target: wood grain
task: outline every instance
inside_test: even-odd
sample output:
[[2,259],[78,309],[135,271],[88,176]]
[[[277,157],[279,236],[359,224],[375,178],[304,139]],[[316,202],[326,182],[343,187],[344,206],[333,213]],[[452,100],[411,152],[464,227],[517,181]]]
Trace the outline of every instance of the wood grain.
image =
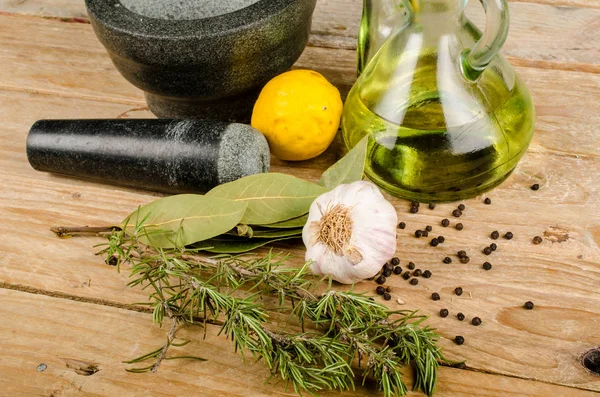
[[[185,347],[173,350],[172,354],[187,354],[208,358],[207,362],[185,361],[165,361],[156,374],[132,374],[125,371],[126,365],[122,361],[144,354],[163,344],[166,331],[151,323],[151,315],[101,306],[0,289],[0,313],[3,319],[0,326],[0,347],[3,353],[0,357],[0,394],[12,397],[38,395],[67,397],[75,395],[100,396],[140,395],[153,396],[196,395],[217,396],[295,396],[281,381],[262,382],[269,375],[261,363],[244,363],[233,351],[231,344],[224,338],[216,335],[217,327],[209,326],[206,340],[202,340],[203,329],[182,329],[178,335],[194,340]],[[440,371],[437,397],[502,396],[547,396],[592,397],[595,393],[536,382],[442,367]],[[346,392],[344,396],[378,395],[374,390],[358,386],[354,392]],[[86,377],[84,369],[93,368],[98,371]],[[320,393],[323,397],[340,395],[338,393]],[[36,370],[41,363],[47,365],[44,371]],[[410,397],[423,394],[409,392]]]

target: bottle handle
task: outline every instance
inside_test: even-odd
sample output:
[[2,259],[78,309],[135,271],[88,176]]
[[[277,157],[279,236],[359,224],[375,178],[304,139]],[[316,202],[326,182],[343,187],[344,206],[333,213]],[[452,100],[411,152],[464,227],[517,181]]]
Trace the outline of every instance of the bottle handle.
[[464,49],[461,59],[462,72],[467,79],[472,80],[476,80],[480,76],[491,61],[498,53],[503,45],[508,35],[509,23],[509,14],[507,0],[480,0],[486,12],[486,27],[482,36],[472,49]]

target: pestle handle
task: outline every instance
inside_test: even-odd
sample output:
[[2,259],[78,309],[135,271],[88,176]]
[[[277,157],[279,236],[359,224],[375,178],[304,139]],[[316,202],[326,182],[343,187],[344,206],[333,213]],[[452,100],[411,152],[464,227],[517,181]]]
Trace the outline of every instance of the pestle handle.
[[29,162],[35,170],[63,174],[102,182],[170,193],[203,193],[218,185],[252,174],[268,172],[270,164],[269,149],[265,137],[249,125],[205,120],[190,120],[142,119],[120,120],[103,119],[99,120],[40,120],[31,127],[27,140],[26,149]]

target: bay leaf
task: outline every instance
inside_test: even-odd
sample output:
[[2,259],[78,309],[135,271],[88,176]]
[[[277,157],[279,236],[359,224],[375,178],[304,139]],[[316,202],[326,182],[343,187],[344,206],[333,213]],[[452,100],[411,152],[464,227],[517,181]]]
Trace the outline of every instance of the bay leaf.
[[325,171],[318,183],[327,188],[332,189],[341,184],[346,184],[362,180],[364,171],[367,152],[367,147],[369,136],[367,135],[353,148],[343,157]]
[[262,238],[260,239],[269,238],[274,238],[294,236],[301,236],[303,228],[290,228],[286,229],[272,229],[258,230],[254,229],[253,236],[252,234],[251,238]]
[[207,193],[207,197],[219,197],[249,204],[241,223],[252,225],[276,223],[298,217],[308,212],[310,206],[314,199],[328,190],[324,187],[289,175],[277,173],[266,173],[251,175],[216,187]]
[[308,213],[299,217],[276,223],[264,225],[259,226],[270,228],[279,229],[292,228],[303,227],[306,223],[308,219]]
[[222,254],[235,254],[247,252],[275,242],[289,240],[298,238],[294,236],[290,237],[284,237],[273,239],[242,239],[231,236],[221,236],[203,242],[195,246],[207,252]]
[[143,220],[143,229],[146,233],[140,238],[143,243],[163,248],[172,248],[176,246],[184,246],[200,241],[206,240],[227,232],[236,226],[242,218],[248,205],[244,202],[238,202],[221,198],[190,194],[182,194],[159,199],[143,206],[128,217],[128,225],[123,225],[128,229],[134,228],[136,223]]

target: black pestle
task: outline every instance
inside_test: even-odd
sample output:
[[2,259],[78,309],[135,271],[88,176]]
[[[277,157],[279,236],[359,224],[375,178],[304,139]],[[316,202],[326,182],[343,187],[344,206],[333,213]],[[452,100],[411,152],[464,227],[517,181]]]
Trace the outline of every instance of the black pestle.
[[270,165],[270,158],[268,145],[263,135],[249,125],[201,120],[132,119],[128,120],[40,120],[31,127],[27,140],[27,157],[35,170],[62,174],[108,183],[170,193],[203,193],[218,185],[252,174],[268,172]]

